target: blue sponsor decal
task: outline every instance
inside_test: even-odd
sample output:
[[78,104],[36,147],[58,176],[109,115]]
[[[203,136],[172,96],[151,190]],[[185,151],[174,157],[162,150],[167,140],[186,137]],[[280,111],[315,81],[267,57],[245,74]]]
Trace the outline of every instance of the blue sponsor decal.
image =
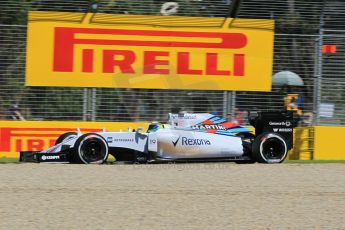
[[107,141],[108,143],[112,143],[113,141],[113,137],[107,137]]
[[221,117],[216,116],[209,119],[210,120],[216,124],[220,124],[226,122],[226,120],[225,119]]
[[233,132],[251,132],[247,129],[242,127],[235,127],[237,128],[232,128],[226,131]]
[[217,134],[229,136],[237,136],[231,132],[227,131],[223,131],[219,130],[215,133]]
[[239,132],[246,133],[250,132],[251,131],[247,129],[242,127],[235,127],[237,128],[233,128],[226,130],[217,130],[216,134],[231,136],[236,136],[235,133],[241,133]]

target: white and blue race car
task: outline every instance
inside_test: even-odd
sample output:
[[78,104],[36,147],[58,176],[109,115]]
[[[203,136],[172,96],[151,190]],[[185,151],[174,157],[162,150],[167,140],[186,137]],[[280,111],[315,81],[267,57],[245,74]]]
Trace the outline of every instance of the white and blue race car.
[[248,116],[249,122],[254,128],[253,132],[246,128],[225,120],[220,116],[207,113],[195,114],[187,113],[169,114],[168,124],[151,123],[147,131],[136,130],[125,132],[107,132],[89,133],[71,132],[61,135],[56,141],[55,145],[41,152],[20,152],[20,162],[37,162],[92,163],[101,164],[106,162],[110,153],[118,161],[136,163],[192,161],[234,161],[238,163],[280,163],[284,161],[288,152],[293,147],[293,120],[292,113],[286,111],[278,112],[259,112]]

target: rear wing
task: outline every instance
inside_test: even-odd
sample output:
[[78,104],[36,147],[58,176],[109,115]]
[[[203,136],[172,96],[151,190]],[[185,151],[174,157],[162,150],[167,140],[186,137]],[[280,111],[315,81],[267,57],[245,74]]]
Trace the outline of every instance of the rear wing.
[[255,135],[257,136],[265,132],[272,132],[277,133],[283,137],[287,143],[288,150],[289,148],[290,150],[293,146],[293,113],[290,111],[274,111],[270,112],[265,112],[249,113],[248,119],[250,124],[255,128]]

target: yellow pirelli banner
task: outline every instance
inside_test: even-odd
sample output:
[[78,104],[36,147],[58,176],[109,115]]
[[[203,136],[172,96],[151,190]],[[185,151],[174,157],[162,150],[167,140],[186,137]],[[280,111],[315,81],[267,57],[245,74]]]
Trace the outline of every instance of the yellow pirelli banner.
[[[48,148],[54,145],[57,138],[62,134],[68,132],[76,132],[78,128],[82,133],[99,132],[105,129],[107,131],[128,131],[128,129],[136,129],[140,127],[147,129],[149,123],[143,122],[70,122],[48,121],[0,121],[0,158],[4,157],[9,158],[19,158],[19,151],[40,151]],[[345,160],[345,144],[342,140],[342,135],[345,131],[345,127],[337,127],[318,126],[314,127],[299,127],[294,130],[294,148],[289,153],[288,159],[293,160]]]
[[26,74],[26,86],[98,87],[125,88],[178,89],[264,91],[271,91],[274,33],[274,21],[257,19],[236,19],[164,16],[122,15],[33,11],[29,13],[28,26]]
[[149,123],[139,122],[73,122],[27,121],[0,121],[0,157],[15,158],[19,158],[19,151],[41,151],[54,145],[57,138],[62,134],[68,132],[77,132],[78,127],[82,133],[99,132],[104,129],[107,131],[128,131],[128,128],[136,129],[140,127],[147,128]]
[[345,144],[344,140],[345,126],[335,126],[331,127],[327,126],[315,126],[314,143],[314,160],[345,160]]

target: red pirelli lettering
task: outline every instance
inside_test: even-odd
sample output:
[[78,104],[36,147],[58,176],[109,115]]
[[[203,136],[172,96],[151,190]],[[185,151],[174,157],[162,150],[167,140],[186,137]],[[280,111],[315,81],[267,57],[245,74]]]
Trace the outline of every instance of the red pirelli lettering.
[[190,53],[186,52],[178,52],[177,55],[177,74],[181,74],[196,75],[202,75],[202,70],[192,69],[190,67]]
[[234,57],[234,76],[244,76],[245,74],[245,55],[243,54],[235,54]]
[[216,53],[207,53],[206,58],[206,74],[209,75],[223,75],[227,76],[231,74],[231,72],[227,70],[219,70],[217,64],[218,66],[218,54]]
[[28,139],[27,146],[29,150],[30,148],[30,151],[39,151],[43,150],[45,143],[45,141],[41,139],[30,139],[29,141]]
[[[41,151],[47,142],[49,146],[54,145],[57,138],[60,134],[67,132],[76,131],[76,129],[68,128],[24,128],[6,127],[2,127],[0,130],[0,152],[23,151]],[[82,132],[98,132],[102,129],[91,129],[85,128],[87,129],[81,129]],[[11,149],[11,145],[13,141],[15,149]],[[53,132],[60,132],[58,133],[51,133]]]
[[121,72],[124,73],[135,73],[134,69],[133,69],[132,65],[135,61],[136,56],[134,52],[129,50],[104,50],[103,53],[103,72],[106,73],[113,73],[115,72],[114,68],[118,67]]
[[[53,71],[58,72],[73,72],[74,49],[75,45],[100,45],[123,46],[134,46],[180,48],[203,48],[234,49],[241,49],[247,45],[247,38],[245,34],[239,33],[207,32],[170,31],[159,31],[137,30],[113,29],[81,28],[55,27],[53,67]],[[134,40],[104,39],[99,39],[77,38],[77,34],[83,34],[94,35],[98,34],[107,35],[129,35],[133,36]],[[82,68],[82,72],[89,72],[93,69],[89,66],[93,63],[93,53],[88,50],[83,51],[83,61],[87,63]],[[218,39],[214,42],[198,42],[199,38],[214,39]],[[195,41],[174,41],[174,38],[191,38]],[[157,37],[171,37],[171,41],[157,41]],[[150,37],[154,38],[151,40],[140,40],[140,36]],[[124,62],[120,63],[116,60],[114,65],[118,65],[121,69],[120,65],[125,65]],[[132,73],[131,68],[127,68],[128,73]],[[111,68],[110,65],[106,67],[107,71]],[[166,70],[162,69],[164,73]],[[161,68],[158,72],[162,70]]]
[[83,52],[83,59],[82,72],[93,72],[93,64],[94,54],[94,50],[90,49],[84,49]]
[[145,51],[144,54],[144,74],[169,74],[169,69],[166,68],[168,67],[163,68],[159,68],[156,66],[167,66],[169,65],[169,61],[167,60],[162,60],[158,58],[164,57],[162,58],[167,57],[169,56],[169,52],[157,51]]

